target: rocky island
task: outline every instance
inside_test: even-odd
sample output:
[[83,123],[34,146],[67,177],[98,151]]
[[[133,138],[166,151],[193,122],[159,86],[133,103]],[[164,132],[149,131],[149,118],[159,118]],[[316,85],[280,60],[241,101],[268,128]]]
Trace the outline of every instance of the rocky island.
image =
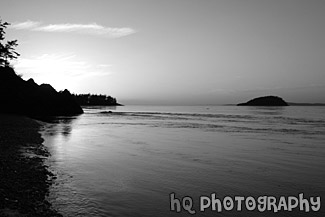
[[263,96],[265,97],[260,97],[252,99],[245,103],[240,103],[236,105],[238,106],[288,106],[288,103],[281,98],[277,96]]

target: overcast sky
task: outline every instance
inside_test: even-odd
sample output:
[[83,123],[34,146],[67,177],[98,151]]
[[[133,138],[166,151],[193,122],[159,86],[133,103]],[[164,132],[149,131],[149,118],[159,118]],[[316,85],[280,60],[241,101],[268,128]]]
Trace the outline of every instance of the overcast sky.
[[6,35],[8,39],[18,39],[19,45],[16,50],[22,55],[14,64],[15,68],[26,79],[33,77],[37,83],[50,83],[58,90],[66,88],[75,93],[99,93],[112,95],[125,104],[217,104],[242,102],[254,97],[266,95],[279,95],[288,101],[303,102],[325,102],[325,0],[102,0],[50,0],[0,0],[0,18],[12,24]]

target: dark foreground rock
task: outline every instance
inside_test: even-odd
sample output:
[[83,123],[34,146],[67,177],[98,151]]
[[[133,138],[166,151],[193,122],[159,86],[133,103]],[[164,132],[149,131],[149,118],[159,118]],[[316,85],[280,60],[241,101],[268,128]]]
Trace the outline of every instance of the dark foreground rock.
[[42,144],[43,140],[38,132],[40,125],[31,119],[21,116],[4,115],[0,113],[0,202],[0,216],[29,217],[62,216],[52,208],[46,197],[49,193],[49,188],[55,177],[47,168],[43,161],[50,155]]
[[286,102],[281,98],[277,96],[263,96],[265,97],[261,97],[255,98],[254,99],[247,101],[249,102],[237,104],[237,106],[288,106],[288,103]]
[[0,67],[0,99],[1,101],[0,112],[5,113],[10,113],[26,115],[34,117],[51,116],[60,116],[75,115],[83,113],[82,109],[67,89],[61,92],[57,92],[51,85],[47,84],[38,85],[30,78],[27,82],[18,76],[17,76],[13,69],[9,67]]

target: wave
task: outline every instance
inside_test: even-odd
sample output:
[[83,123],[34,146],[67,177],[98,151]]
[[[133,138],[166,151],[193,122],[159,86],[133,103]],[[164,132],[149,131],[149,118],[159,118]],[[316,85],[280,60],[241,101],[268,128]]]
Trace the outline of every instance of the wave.
[[296,134],[305,135],[325,135],[325,119],[320,119],[299,117],[277,116],[259,115],[237,114],[223,114],[201,113],[183,113],[161,112],[99,112],[95,114],[100,117],[107,117],[111,118],[110,122],[106,122],[107,124],[126,125],[147,125],[151,127],[178,128],[190,129],[190,128],[208,131],[236,132],[253,133],[264,133],[298,135]]

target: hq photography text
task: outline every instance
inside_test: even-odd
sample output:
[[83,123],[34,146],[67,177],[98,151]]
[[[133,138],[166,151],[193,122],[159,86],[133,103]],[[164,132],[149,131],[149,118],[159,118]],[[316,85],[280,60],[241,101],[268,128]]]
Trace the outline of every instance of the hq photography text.
[[209,196],[203,195],[199,197],[199,210],[194,209],[194,201],[192,197],[188,196],[180,197],[176,197],[176,193],[172,193],[169,195],[170,203],[170,211],[178,213],[183,212],[187,212],[190,214],[195,214],[199,211],[200,212],[204,212],[209,210],[215,212],[222,213],[220,212],[235,211],[241,212],[244,211],[254,211],[256,210],[261,213],[268,212],[278,213],[279,212],[290,212],[296,210],[307,213],[312,212],[318,212],[321,207],[321,197],[305,197],[303,192],[295,196],[283,196],[279,197],[271,196],[261,196],[257,197],[249,196],[226,196],[222,198],[217,197],[217,193],[213,193]]

